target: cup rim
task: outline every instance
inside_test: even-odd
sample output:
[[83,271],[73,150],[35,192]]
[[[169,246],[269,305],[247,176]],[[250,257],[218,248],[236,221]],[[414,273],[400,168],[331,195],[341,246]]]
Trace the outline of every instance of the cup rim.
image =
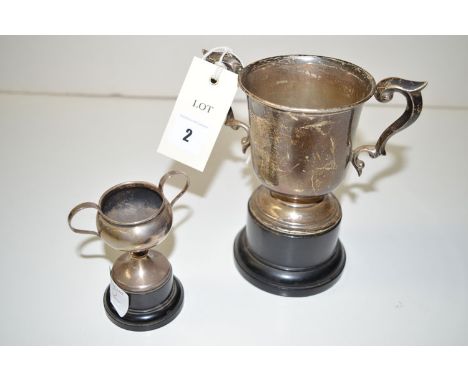
[[[375,92],[376,86],[375,80],[369,72],[357,65],[347,61],[336,58],[318,55],[300,54],[293,54],[289,55],[282,55],[264,58],[256,61],[246,66],[240,71],[238,79],[239,87],[251,98],[262,104],[275,109],[288,112],[295,112],[311,114],[322,114],[337,113],[351,109],[362,104],[372,97]],[[360,73],[362,78],[366,80],[370,83],[370,91],[363,97],[356,102],[333,108],[310,108],[292,107],[283,105],[268,101],[258,96],[246,87],[245,82],[247,75],[255,69],[255,68],[270,62],[274,62],[286,59],[286,58],[299,59],[305,59],[327,61],[347,67],[355,73]]]
[[[113,186],[105,191],[101,196],[98,203],[99,209],[99,214],[108,222],[115,225],[122,226],[133,226],[145,223],[155,218],[162,212],[167,201],[162,191],[156,185],[149,182],[143,181],[126,181]],[[138,221],[132,222],[122,222],[109,218],[102,210],[102,204],[105,198],[112,192],[118,189],[134,188],[141,186],[148,188],[155,192],[161,197],[162,201],[161,206],[157,209],[155,213],[148,217],[144,219]]]

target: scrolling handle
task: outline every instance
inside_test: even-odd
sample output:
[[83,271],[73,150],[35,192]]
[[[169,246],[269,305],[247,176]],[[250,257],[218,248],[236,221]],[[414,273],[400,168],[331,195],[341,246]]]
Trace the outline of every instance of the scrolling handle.
[[225,53],[218,51],[202,49],[202,54],[207,55],[206,60],[212,63],[220,62],[219,61],[220,58],[227,69],[237,74],[243,69],[243,65],[239,59],[236,55],[230,52]]
[[235,119],[232,109],[233,108],[230,108],[226,118],[225,125],[230,127],[234,130],[238,130],[239,128],[243,129],[246,133],[246,136],[241,139],[242,151],[245,155],[246,150],[250,147],[250,133],[249,131],[250,129],[248,125],[242,122]]
[[376,87],[375,98],[380,102],[386,103],[393,99],[394,92],[399,92],[405,96],[407,103],[404,113],[383,132],[374,146],[370,145],[366,145],[360,146],[353,150],[351,161],[359,176],[362,174],[362,170],[366,165],[359,157],[360,152],[367,152],[371,158],[376,158],[381,155],[386,155],[385,147],[388,140],[395,134],[403,130],[415,122],[419,116],[421,112],[423,104],[421,92],[427,85],[427,82],[419,82],[407,80],[399,78],[392,77],[383,80],[378,83]]
[[[202,53],[206,56],[206,60],[213,63],[219,62],[220,59],[227,69],[237,74],[243,69],[243,65],[237,56],[229,52],[224,54],[218,51],[209,51],[203,48]],[[243,129],[246,133],[246,136],[241,139],[242,151],[244,154],[250,145],[250,141],[249,126],[241,121],[235,119],[232,108],[230,108],[226,118],[225,125],[230,127],[234,130],[239,130],[239,128]]]

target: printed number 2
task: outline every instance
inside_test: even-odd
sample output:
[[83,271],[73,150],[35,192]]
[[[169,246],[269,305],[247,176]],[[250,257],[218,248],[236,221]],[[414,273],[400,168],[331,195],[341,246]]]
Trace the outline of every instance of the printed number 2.
[[189,142],[188,139],[192,134],[192,130],[191,129],[187,129],[186,131],[187,135],[184,137],[183,138],[184,141]]

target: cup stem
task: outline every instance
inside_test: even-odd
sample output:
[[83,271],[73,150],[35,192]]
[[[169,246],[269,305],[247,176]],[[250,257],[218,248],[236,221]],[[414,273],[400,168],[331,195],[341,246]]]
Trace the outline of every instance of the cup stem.
[[148,250],[142,250],[144,251],[139,251],[131,252],[132,256],[137,257],[143,257],[147,255],[148,254]]
[[305,197],[301,196],[290,195],[278,193],[279,192],[270,191],[271,196],[277,199],[279,199],[285,202],[290,203],[308,204],[319,203],[324,200],[324,195],[316,196],[310,196]]

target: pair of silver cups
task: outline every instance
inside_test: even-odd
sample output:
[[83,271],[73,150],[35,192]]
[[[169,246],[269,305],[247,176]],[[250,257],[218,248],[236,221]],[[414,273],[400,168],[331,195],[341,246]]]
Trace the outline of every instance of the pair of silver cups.
[[[346,256],[338,235],[342,214],[340,204],[332,192],[341,183],[350,161],[360,176],[365,164],[358,156],[363,152],[374,158],[386,154],[386,144],[390,137],[412,124],[420,115],[422,108],[421,90],[428,84],[391,77],[377,83],[367,71],[351,63],[333,58],[309,55],[291,55],[266,58],[244,67],[235,55],[213,52],[206,58],[213,63],[221,60],[227,68],[239,74],[239,86],[247,95],[249,124],[237,121],[230,109],[225,124],[234,129],[243,129],[247,135],[241,140],[243,152],[250,148],[253,168],[261,184],[252,194],[248,203],[248,222],[235,239],[234,252],[237,269],[249,282],[268,292],[285,296],[307,296],[326,290],[338,280],[344,268]],[[110,292],[106,291],[104,302],[108,316],[119,326],[132,330],[149,330],[164,325],[174,318],[180,310],[183,299],[182,285],[173,277],[169,262],[160,254],[150,250],[166,237],[172,224],[172,205],[186,191],[189,181],[171,203],[164,198],[163,186],[168,177],[185,174],[172,171],[163,176],[158,186],[143,182],[123,183],[105,192],[98,204],[84,203],[70,211],[69,224],[74,232],[99,235],[110,247],[127,252],[114,264],[111,274],[112,280],[130,295],[130,308],[124,317],[118,316],[110,301]],[[373,96],[380,102],[389,102],[396,91],[406,98],[406,107],[402,115],[383,132],[375,144],[353,148],[353,141],[363,104]],[[70,222],[77,211],[88,207],[96,208],[97,232],[75,229]]]

